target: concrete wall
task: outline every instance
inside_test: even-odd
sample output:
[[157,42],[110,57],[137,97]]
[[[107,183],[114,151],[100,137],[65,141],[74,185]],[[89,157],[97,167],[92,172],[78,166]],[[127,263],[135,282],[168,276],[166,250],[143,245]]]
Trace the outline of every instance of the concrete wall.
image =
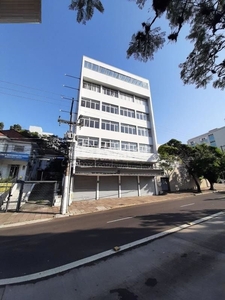
[[[170,192],[183,191],[196,189],[196,185],[192,177],[187,173],[186,169],[182,166],[178,166],[171,175],[169,179],[170,187]],[[200,185],[203,189],[208,187],[209,188],[210,186],[207,180],[206,179],[202,179],[200,182]],[[158,177],[157,180],[160,192],[162,190],[161,187],[160,178],[162,177]]]

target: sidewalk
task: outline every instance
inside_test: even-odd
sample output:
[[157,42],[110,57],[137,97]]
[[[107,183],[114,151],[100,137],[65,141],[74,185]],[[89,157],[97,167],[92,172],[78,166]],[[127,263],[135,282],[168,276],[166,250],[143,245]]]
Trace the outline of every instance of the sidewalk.
[[[166,195],[154,196],[131,197],[121,198],[110,198],[95,200],[90,200],[74,202],[70,205],[68,214],[64,216],[60,214],[60,207],[53,207],[46,205],[41,204],[27,203],[22,206],[20,212],[7,211],[7,213],[0,211],[0,228],[22,225],[39,222],[49,221],[53,219],[53,218],[70,216],[71,215],[79,215],[103,211],[118,208],[144,204],[175,199],[173,200],[196,195],[192,192],[180,192],[176,193],[170,193]],[[225,186],[221,184],[217,184],[215,187],[217,191],[221,191],[225,190]],[[207,189],[202,191],[205,193],[213,193]]]

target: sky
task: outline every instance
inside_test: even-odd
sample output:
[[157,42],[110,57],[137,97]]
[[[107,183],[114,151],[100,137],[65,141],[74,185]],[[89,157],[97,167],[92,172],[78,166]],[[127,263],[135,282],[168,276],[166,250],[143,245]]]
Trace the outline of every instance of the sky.
[[[145,63],[126,58],[126,53],[132,34],[141,29],[141,23],[154,15],[148,12],[148,6],[142,10],[138,9],[135,1],[123,0],[101,0],[106,10],[103,14],[96,12],[92,20],[85,25],[76,23],[76,13],[68,9],[71,0],[42,0],[42,24],[0,24],[0,122],[4,123],[4,129],[9,129],[9,125],[20,124],[25,130],[32,126],[41,126],[44,132],[49,132],[62,137],[68,129],[68,125],[58,123],[59,115],[63,119],[68,119],[71,102],[68,98],[77,97],[77,91],[63,85],[78,88],[79,80],[64,75],[80,76],[81,60],[84,55],[150,80],[150,84],[158,144],[162,144],[174,138],[185,143],[191,138],[207,132],[212,129],[225,126],[225,102],[224,91],[215,89],[210,85],[205,89],[197,89],[192,85],[185,86],[180,78],[179,63],[184,62],[193,45],[185,40],[185,30],[176,43],[166,43],[164,48],[156,53],[153,61]],[[170,33],[165,20],[162,19],[155,24]]]

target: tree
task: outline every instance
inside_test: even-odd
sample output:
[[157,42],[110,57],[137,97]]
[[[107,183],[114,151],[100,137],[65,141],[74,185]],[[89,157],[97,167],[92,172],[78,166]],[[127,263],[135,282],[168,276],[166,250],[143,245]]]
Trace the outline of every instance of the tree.
[[199,176],[197,172],[194,167],[195,166],[194,162],[196,158],[196,151],[195,147],[191,147],[185,144],[183,144],[179,141],[175,139],[171,139],[168,143],[161,145],[158,150],[159,154],[164,156],[168,155],[172,156],[178,160],[180,160],[182,164],[183,164],[187,171],[193,179],[195,183],[197,188],[197,192],[201,193],[201,190],[198,178]]
[[176,165],[177,157],[173,155],[169,155],[168,153],[162,153],[159,157],[158,163],[160,168],[163,169],[165,176],[167,176],[169,179],[171,176],[174,172]]
[[104,10],[103,6],[100,0],[71,0],[71,4],[70,4],[68,9],[77,11],[77,22],[80,23],[86,24],[86,21],[90,20],[92,17],[94,13],[95,8],[96,9],[103,14]]
[[15,125],[10,126],[10,129],[13,129],[19,132],[22,130],[22,126],[18,124],[13,124]]
[[197,187],[198,192],[202,192],[201,191],[198,179],[201,177],[203,177],[209,181],[210,185],[210,190],[214,190],[214,185],[217,181],[224,169],[225,163],[225,154],[219,149],[215,147],[209,146],[205,144],[198,145],[193,147],[183,144],[179,141],[172,139],[167,143],[160,146],[158,150],[159,154],[164,156],[168,155],[178,159],[182,162],[188,172],[194,180]]
[[[178,40],[182,28],[187,25],[189,29],[189,33],[186,39],[193,43],[193,49],[187,57],[185,61],[178,66],[181,68],[180,76],[185,84],[194,84],[197,88],[206,87],[208,83],[212,81],[214,88],[225,89],[225,61],[224,57],[225,41],[225,0],[134,0],[140,9],[147,5],[152,8],[149,11],[154,14],[150,21],[142,23],[143,29],[132,35],[127,54],[128,59],[132,56],[136,59],[145,62],[154,59],[154,54],[163,47],[166,41],[175,42]],[[95,9],[101,12],[105,11],[100,0],[73,0],[69,8],[73,10],[77,11],[77,21],[84,24],[92,18]],[[166,32],[161,30],[160,26],[155,26],[156,22],[164,15],[168,22],[169,28],[166,40]]]
[[195,170],[198,175],[199,176],[203,176],[209,181],[210,185],[210,190],[214,190],[214,182],[215,184],[220,176],[220,175],[223,170],[224,164],[224,153],[218,148],[206,145],[207,144],[201,144],[203,145],[198,145],[194,148],[198,151],[196,151]]
[[0,130],[3,130],[4,128],[4,123],[2,122],[0,122]]

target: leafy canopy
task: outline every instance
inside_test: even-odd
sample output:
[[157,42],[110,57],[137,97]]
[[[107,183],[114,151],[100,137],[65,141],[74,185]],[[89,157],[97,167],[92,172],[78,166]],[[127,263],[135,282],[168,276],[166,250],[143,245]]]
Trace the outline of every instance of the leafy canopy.
[[[179,65],[181,70],[180,74],[181,78],[185,84],[194,84],[197,88],[204,87],[211,82],[215,88],[225,89],[225,60],[224,56],[225,40],[224,30],[225,28],[225,0],[128,0],[137,2],[136,3],[140,10],[147,5],[149,9],[150,15],[149,20],[142,23],[143,29],[133,34],[127,52],[127,58],[133,57],[138,60],[144,62],[154,59],[154,54],[163,47],[166,41],[176,42],[178,39],[183,27],[187,25],[189,29],[186,39],[193,44],[193,49],[184,62]],[[95,9],[102,13],[104,9],[100,0],[73,0],[68,8],[77,11],[77,21],[84,24],[92,18]],[[160,26],[155,25],[163,15],[168,22],[168,33],[161,30]]]
[[224,169],[225,163],[225,154],[219,149],[215,147],[209,146],[205,144],[198,145],[194,147],[188,146],[190,145],[183,144],[179,141],[172,139],[167,143],[159,147],[158,151],[161,156],[168,157],[174,157],[174,159],[179,159],[185,167],[188,172],[193,178],[197,183],[196,179],[202,177],[206,178],[210,184],[210,189],[213,189],[213,184],[217,182],[217,181]]

